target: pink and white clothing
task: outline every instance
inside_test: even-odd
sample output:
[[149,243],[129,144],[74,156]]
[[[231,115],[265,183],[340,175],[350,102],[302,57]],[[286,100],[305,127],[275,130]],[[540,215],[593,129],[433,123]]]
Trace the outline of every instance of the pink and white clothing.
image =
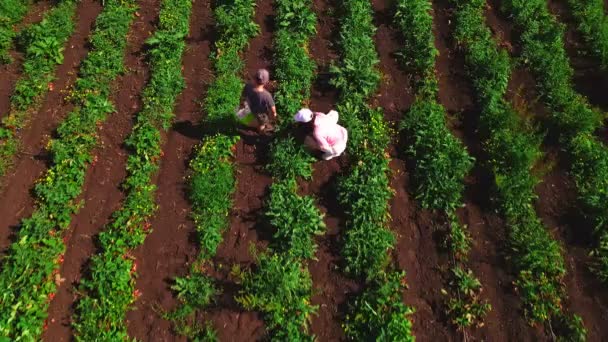
[[333,110],[326,114],[320,113],[315,113],[315,117],[313,123],[314,127],[313,136],[317,142],[321,151],[326,152],[323,156],[324,159],[328,160],[341,155],[344,152],[348,138],[347,130],[343,127],[337,124],[339,116],[337,112]]

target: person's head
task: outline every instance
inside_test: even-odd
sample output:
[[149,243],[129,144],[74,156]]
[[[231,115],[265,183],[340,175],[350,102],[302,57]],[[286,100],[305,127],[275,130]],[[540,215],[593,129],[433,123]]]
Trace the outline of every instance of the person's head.
[[260,86],[265,86],[269,81],[269,74],[268,70],[264,69],[258,69],[256,73],[254,79],[257,85]]
[[294,119],[297,122],[304,123],[308,123],[312,122],[314,118],[314,114],[310,109],[306,108],[302,108],[295,114]]

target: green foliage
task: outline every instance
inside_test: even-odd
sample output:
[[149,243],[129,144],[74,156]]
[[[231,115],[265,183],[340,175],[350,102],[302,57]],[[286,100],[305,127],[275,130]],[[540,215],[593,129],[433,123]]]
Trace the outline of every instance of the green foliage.
[[586,41],[592,53],[597,56],[603,69],[608,69],[608,18],[605,13],[605,6],[603,0],[567,0],[568,4],[572,11],[572,15],[578,24],[578,29],[581,33]]
[[[127,339],[126,313],[138,296],[134,281],[136,269],[133,261],[126,257],[132,249],[142,245],[149,230],[148,220],[156,210],[154,176],[158,169],[161,155],[161,129],[169,128],[175,101],[184,86],[183,77],[181,73],[181,60],[185,45],[184,39],[188,32],[191,4],[190,0],[163,0],[158,29],[152,38],[148,40],[151,77],[143,93],[143,107],[137,118],[132,132],[126,141],[126,145],[132,150],[127,162],[128,175],[123,185],[126,197],[121,208],[113,213],[112,221],[99,236],[101,253],[92,258],[90,267],[92,276],[81,281],[80,291],[82,296],[78,302],[73,322],[76,338],[85,341],[100,339]],[[182,295],[186,296],[193,285],[182,280],[181,285]]]
[[12,60],[9,54],[9,50],[12,46],[16,33],[14,26],[23,20],[29,9],[30,5],[33,1],[29,0],[4,0],[0,2],[0,65],[10,63]]
[[445,123],[445,109],[434,100],[428,100],[418,97],[401,123],[401,127],[407,134],[406,143],[408,147],[405,151],[410,159],[415,160],[415,167],[412,174],[415,187],[414,192],[423,207],[451,212],[461,206],[462,196],[464,189],[464,178],[472,168],[474,159],[470,156],[462,144],[449,130]]
[[19,147],[18,132],[26,123],[29,113],[37,109],[41,98],[47,91],[54,78],[54,73],[57,65],[63,62],[63,47],[74,30],[73,18],[75,13],[76,4],[71,1],[63,1],[47,13],[41,22],[31,26],[21,33],[21,45],[25,47],[25,60],[23,66],[23,74],[16,84],[11,99],[11,109],[9,114],[2,118],[0,125],[0,176],[4,175],[11,163],[13,158]]
[[[43,322],[47,315],[48,304],[56,289],[55,277],[62,262],[65,245],[62,240],[62,231],[68,227],[73,213],[78,210],[79,204],[75,201],[81,192],[87,168],[92,159],[90,153],[97,143],[96,128],[114,108],[108,98],[111,81],[123,71],[123,56],[126,45],[126,37],[135,9],[134,3],[122,1],[108,1],[96,22],[96,27],[91,39],[92,48],[82,66],[72,99],[75,108],[60,125],[57,132],[58,137],[49,144],[52,160],[51,166],[35,189],[38,205],[31,217],[23,219],[21,228],[17,234],[17,242],[11,246],[4,260],[0,278],[0,283],[4,291],[0,301],[0,336],[12,339],[37,339],[42,333]],[[128,260],[119,259],[111,267],[129,264]],[[112,280],[119,279],[125,275],[119,272]],[[112,298],[118,302],[121,298]]]
[[277,179],[294,179],[298,177],[301,177],[305,179],[312,179],[312,163],[316,160],[307,152],[306,152],[302,144],[298,144],[293,137],[287,137],[283,139],[279,139],[272,144],[270,153],[271,157],[271,161],[267,166],[267,170]]
[[364,292],[350,304],[344,325],[344,330],[348,339],[354,341],[416,341],[412,333],[412,324],[408,317],[414,313],[413,309],[402,303],[402,292],[406,289],[405,282],[405,274],[398,272],[389,272],[381,275],[368,285]]
[[229,222],[228,215],[232,206],[232,195],[235,189],[235,172],[231,159],[233,149],[239,138],[218,134],[218,135],[206,138],[196,152],[195,157],[190,163],[191,175],[189,179],[190,187],[189,197],[192,204],[192,216],[195,222],[199,242],[201,246],[199,258],[206,259],[214,256],[221,241],[224,230],[228,227]]
[[272,340],[281,341],[313,341],[312,337],[308,336],[306,332],[310,315],[316,313],[317,307],[310,304],[310,299],[312,295],[312,280],[309,273],[301,262],[286,255],[285,254],[262,254],[258,256],[256,272],[243,273],[242,285],[243,287],[236,299],[245,309],[261,311],[265,315],[266,327],[272,334]]
[[[404,47],[399,54],[401,62],[408,71],[412,72],[417,79],[418,92],[424,94],[425,84],[430,83],[436,83],[435,72],[435,58],[440,54],[434,44],[435,38],[433,32],[432,4],[430,1],[418,0],[400,0],[396,2],[396,11],[394,17],[395,23],[403,37],[403,41]],[[435,97],[436,90],[429,95]]]
[[309,196],[299,196],[296,191],[297,189],[297,183],[292,179],[276,182],[270,186],[270,199],[269,199],[267,215],[272,225],[276,230],[273,237],[274,241],[272,249],[277,252],[285,254],[295,258],[306,259],[313,259],[316,251],[316,245],[314,239],[314,235],[322,235],[325,231],[325,225],[323,221],[323,216],[316,207],[313,198]]
[[[292,120],[292,115],[304,105],[309,97],[311,85],[315,75],[316,65],[309,55],[307,48],[309,38],[316,33],[316,17],[311,8],[313,2],[309,0],[284,0],[275,2],[277,17],[277,30],[274,41],[274,76],[277,81],[277,89],[275,95],[277,106],[277,111],[281,119],[281,127],[286,127]],[[304,163],[309,161],[300,158]]]
[[382,112],[370,108],[366,102],[377,89],[380,78],[377,68],[378,58],[373,39],[376,28],[373,24],[373,9],[368,1],[345,1],[340,8],[341,14],[340,44],[341,62],[331,68],[334,75],[332,82],[340,92],[340,100],[338,108],[345,126],[349,132],[349,152],[353,166],[349,173],[341,178],[338,185],[338,197],[346,212],[346,226],[343,250],[345,271],[354,276],[362,276],[372,280],[388,263],[387,251],[393,246],[394,238],[386,226],[389,200],[392,194],[389,187],[388,174],[388,159],[385,153],[389,140],[387,127],[384,122]]
[[594,133],[602,124],[601,115],[589,106],[585,99],[573,89],[572,76],[574,72],[569,63],[563,44],[564,28],[549,11],[546,2],[538,0],[525,1],[519,0],[509,0],[504,3],[504,10],[512,15],[516,25],[521,31],[522,56],[538,80],[537,86],[545,103],[552,110],[551,123],[560,135],[572,163],[571,171],[578,191],[578,198],[584,213],[595,226],[597,245],[593,253],[596,258],[594,269],[601,280],[607,280],[608,270],[605,261],[608,257],[607,251],[601,244],[608,235],[608,186],[608,148],[595,138]]
[[345,209],[347,229],[345,233],[343,250],[345,271],[356,276],[364,276],[369,279],[375,277],[383,271],[389,262],[388,253],[395,243],[395,237],[387,227],[388,211],[388,202],[393,194],[389,187],[387,171],[388,167],[388,159],[369,155],[351,169],[351,172],[340,180],[338,199]]
[[491,309],[491,305],[486,301],[482,300],[480,296],[482,289],[481,284],[470,269],[466,271],[459,266],[452,268],[453,277],[452,283],[453,291],[457,294],[448,299],[448,313],[451,318],[453,324],[462,330],[473,325],[482,326],[484,318]]

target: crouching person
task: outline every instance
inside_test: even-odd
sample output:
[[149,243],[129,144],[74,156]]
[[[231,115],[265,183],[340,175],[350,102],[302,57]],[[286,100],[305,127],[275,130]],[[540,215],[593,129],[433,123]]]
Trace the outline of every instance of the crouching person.
[[294,117],[295,121],[302,123],[309,124],[311,127],[312,134],[307,135],[304,142],[310,149],[321,151],[323,160],[328,160],[340,156],[344,151],[346,147],[348,136],[347,130],[343,127],[337,124],[338,120],[338,113],[333,110],[326,114],[320,113],[314,113],[309,109],[300,109]]

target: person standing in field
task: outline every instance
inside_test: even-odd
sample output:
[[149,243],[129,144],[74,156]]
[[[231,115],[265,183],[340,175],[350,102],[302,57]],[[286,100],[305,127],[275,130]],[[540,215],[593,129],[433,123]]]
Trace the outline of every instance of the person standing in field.
[[313,113],[310,109],[304,108],[299,111],[294,117],[295,121],[302,123],[312,123],[312,134],[305,137],[304,144],[313,150],[318,150],[322,152],[322,159],[327,160],[340,156],[345,150],[348,138],[348,133],[345,128],[337,124],[339,116],[337,111],[332,110],[326,114],[320,113]]
[[263,133],[274,129],[270,123],[270,118],[276,119],[276,106],[272,94],[265,88],[269,81],[269,72],[265,69],[258,69],[254,77],[254,82],[246,84],[242,92],[242,100],[244,97],[244,106],[256,117],[258,124],[258,132]]

